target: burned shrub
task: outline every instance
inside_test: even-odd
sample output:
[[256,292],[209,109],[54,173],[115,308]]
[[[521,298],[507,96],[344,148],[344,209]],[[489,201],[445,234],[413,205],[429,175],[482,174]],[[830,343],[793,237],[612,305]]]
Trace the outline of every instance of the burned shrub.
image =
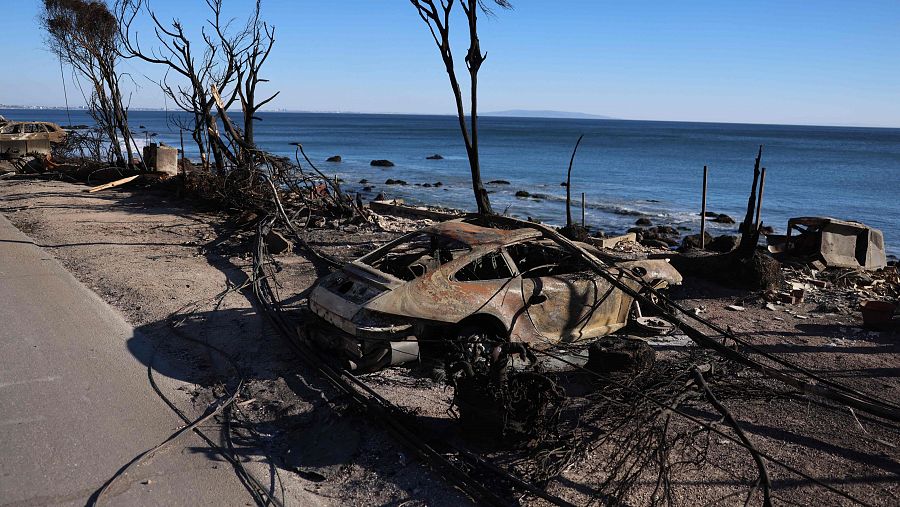
[[533,445],[556,433],[562,403],[565,397],[560,387],[548,376],[534,372],[512,372],[497,379],[488,374],[467,375],[457,381],[453,403],[458,409],[461,424],[466,436],[500,442],[507,445]]
[[639,373],[649,370],[655,362],[656,351],[643,341],[632,339],[623,339],[619,337],[606,337],[591,344],[588,349],[589,359],[584,368],[602,374],[626,372]]

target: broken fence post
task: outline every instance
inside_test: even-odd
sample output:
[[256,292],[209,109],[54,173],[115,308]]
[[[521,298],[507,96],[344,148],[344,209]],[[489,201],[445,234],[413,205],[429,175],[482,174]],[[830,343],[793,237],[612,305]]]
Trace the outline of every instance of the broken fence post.
[[766,169],[764,166],[761,170],[759,191],[756,210],[755,225],[757,232],[761,226],[760,218],[761,212],[761,207],[763,200],[763,194],[766,175]]
[[585,227],[585,194],[583,191],[581,194],[581,224],[583,230]]
[[708,167],[704,164],[703,173],[702,195],[701,212],[700,244],[701,251],[705,249],[705,231],[706,211],[707,191],[708,171]]

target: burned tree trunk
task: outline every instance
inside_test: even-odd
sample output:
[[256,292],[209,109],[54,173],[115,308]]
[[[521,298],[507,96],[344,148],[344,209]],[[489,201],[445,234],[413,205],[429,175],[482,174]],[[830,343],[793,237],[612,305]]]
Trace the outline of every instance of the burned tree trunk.
[[758,199],[757,192],[757,187],[760,175],[760,167],[763,145],[760,145],[755,161],[752,184],[745,217],[739,228],[742,234],[740,244],[737,250],[739,256],[745,258],[751,256],[757,245],[759,240],[759,232],[757,228],[753,227],[753,221],[756,203]]
[[251,42],[242,66],[240,66],[237,89],[243,113],[243,138],[245,146],[255,146],[254,133],[254,122],[260,120],[256,116],[257,111],[278,96],[280,92],[276,92],[267,98],[258,101],[256,94],[258,84],[268,80],[259,77],[260,70],[270,54],[275,41],[275,28],[259,21],[259,3],[257,6],[253,24],[248,25],[248,29],[251,34]]
[[[491,215],[493,212],[487,192],[482,181],[478,145],[477,89],[479,69],[486,58],[486,53],[482,53],[477,33],[477,18],[479,9],[486,13],[491,13],[481,0],[460,0],[461,7],[466,17],[469,34],[469,47],[465,60],[470,78],[470,121],[471,125],[467,126],[465,110],[461,88],[455,70],[453,55],[450,45],[449,21],[455,0],[446,0],[439,2],[440,8],[434,0],[410,0],[421,18],[426,23],[439,50],[447,72],[456,105],[458,121],[465,146],[471,173],[473,190],[478,211],[482,215]],[[494,0],[496,4],[503,8],[511,8],[511,4],[505,0]]]
[[[566,229],[572,229],[573,226],[571,212],[571,175],[574,159],[579,145],[584,136],[582,133],[578,139],[573,150],[568,167],[566,183]],[[584,212],[583,205],[582,206],[582,213]]]
[[[479,39],[477,33],[477,12],[475,0],[468,0],[468,6],[465,1],[461,4],[468,20],[470,46],[465,59],[470,76],[470,109],[471,137],[469,143],[468,156],[470,164],[473,187],[479,214],[485,215],[493,213],[488,196],[481,179],[478,143],[477,89],[478,72],[487,55],[481,52]],[[461,105],[461,100],[457,100]]]

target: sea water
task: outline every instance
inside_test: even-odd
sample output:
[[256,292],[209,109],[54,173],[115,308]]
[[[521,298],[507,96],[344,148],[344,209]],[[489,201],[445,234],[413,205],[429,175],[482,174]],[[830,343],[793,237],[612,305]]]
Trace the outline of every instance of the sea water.
[[[767,170],[761,221],[783,233],[788,218],[798,216],[825,216],[860,221],[883,231],[889,253],[900,254],[900,129],[567,119],[481,117],[478,126],[483,181],[506,180],[510,185],[486,184],[494,210],[555,224],[565,223],[566,170],[577,138],[584,133],[572,170],[573,219],[581,221],[581,193],[585,193],[587,226],[610,233],[625,232],[641,216],[649,217],[654,224],[678,226],[698,231],[703,165],[709,166],[707,210],[730,215],[739,222],[745,213],[758,146],[764,144],[762,164]],[[291,143],[301,143],[313,162],[325,173],[343,178],[347,191],[361,191],[364,186],[374,187],[362,197],[371,199],[379,192],[414,203],[425,203],[470,210],[474,208],[468,164],[456,117],[450,116],[260,112],[255,137],[261,149],[293,158],[295,150]],[[156,111],[132,111],[129,117],[140,141],[152,140],[179,146],[179,131],[168,112]],[[66,110],[0,110],[8,119],[53,121],[62,124],[70,123]],[[736,225],[708,224],[713,234],[736,232]],[[89,117],[81,110],[71,112],[71,123],[90,124]],[[394,168],[371,167],[372,159],[391,159]],[[187,156],[197,156],[188,133],[184,133]],[[537,198],[515,198],[518,190],[541,195]],[[406,186],[384,184],[388,178],[408,181]],[[341,155],[341,163],[324,162],[331,155]],[[430,188],[416,185],[438,182],[444,185]],[[431,154],[441,154],[442,160],[426,160]]]

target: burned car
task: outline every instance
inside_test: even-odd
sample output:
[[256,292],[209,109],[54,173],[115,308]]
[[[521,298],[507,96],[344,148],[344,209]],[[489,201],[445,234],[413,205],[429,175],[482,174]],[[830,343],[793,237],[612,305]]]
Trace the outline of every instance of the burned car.
[[[562,343],[582,342],[612,333],[626,325],[632,306],[632,298],[592,271],[579,252],[556,244],[539,230],[527,227],[506,229],[483,227],[465,219],[441,223],[403,236],[351,262],[341,270],[319,279],[308,300],[311,311],[341,331],[323,332],[326,347],[340,349],[348,356],[350,369],[368,371],[417,359],[427,349],[438,350],[442,341],[522,342],[539,349]],[[622,281],[638,291],[641,285],[638,278],[657,287],[681,284],[681,275],[665,260],[641,260],[618,263],[609,269],[613,274],[627,271],[637,277],[621,276]]]
[[50,154],[51,144],[64,143],[68,133],[57,124],[49,122],[7,122],[0,124],[0,155],[6,158],[18,158],[30,154]]

